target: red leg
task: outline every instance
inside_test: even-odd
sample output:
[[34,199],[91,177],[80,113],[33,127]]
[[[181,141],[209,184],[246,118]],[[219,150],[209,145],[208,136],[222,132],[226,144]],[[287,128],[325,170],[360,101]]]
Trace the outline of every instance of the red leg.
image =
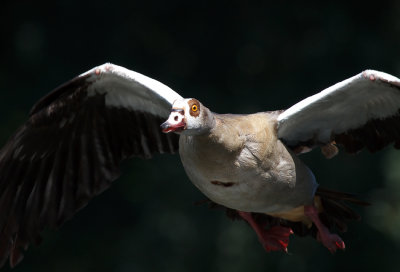
[[338,249],[340,249],[344,250],[345,248],[345,244],[341,238],[338,235],[330,233],[330,232],[326,226],[321,222],[319,217],[317,208],[313,205],[307,205],[309,206],[304,206],[304,212],[306,216],[310,218],[313,223],[314,223],[318,230],[317,239],[326,247],[333,253]]
[[249,223],[256,233],[260,241],[264,248],[267,252],[272,251],[283,251],[287,252],[287,248],[289,241],[289,236],[294,232],[289,228],[281,226],[276,226],[269,228],[271,229],[266,230],[256,223],[251,214],[252,213],[238,211],[239,215]]

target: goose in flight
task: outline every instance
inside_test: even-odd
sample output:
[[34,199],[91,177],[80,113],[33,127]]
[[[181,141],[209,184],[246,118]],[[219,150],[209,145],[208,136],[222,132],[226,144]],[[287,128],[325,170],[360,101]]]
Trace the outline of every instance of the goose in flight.
[[12,267],[20,262],[29,244],[37,244],[44,228],[57,228],[86,205],[90,199],[107,189],[120,174],[120,162],[131,157],[149,159],[156,153],[179,153],[184,168],[190,180],[213,204],[224,207],[230,217],[243,219],[253,228],[266,251],[287,251],[290,234],[312,235],[332,252],[345,248],[344,242],[334,231],[346,231],[346,221],[360,218],[346,203],[367,205],[352,195],[320,188],[313,174],[297,155],[319,147],[326,158],[337,155],[339,146],[346,152],[355,153],[365,148],[374,153],[389,144],[400,147],[400,79],[382,72],[367,70],[303,100],[286,110],[270,111],[244,115],[214,113],[195,98],[184,98],[160,82],[116,65],[104,64],[85,73],[60,86],[35,104],[26,123],[19,128],[0,151],[0,266],[8,260]]

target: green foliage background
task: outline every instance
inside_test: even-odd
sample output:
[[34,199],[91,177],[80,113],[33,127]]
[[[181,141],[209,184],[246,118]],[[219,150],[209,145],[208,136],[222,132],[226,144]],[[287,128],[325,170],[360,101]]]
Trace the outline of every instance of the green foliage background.
[[[400,2],[392,1],[378,3],[339,1],[294,2],[282,1],[267,2],[231,1],[101,1],[85,1],[69,0],[47,2],[22,0],[3,2],[0,11],[0,143],[4,144],[13,131],[25,120],[32,104],[55,87],[94,66],[107,62],[118,64],[160,80],[185,97],[196,97],[215,112],[247,113],[286,108],[301,99],[368,68],[381,70],[400,77]],[[350,225],[349,231],[342,236],[347,246],[346,251],[333,255],[311,238],[292,238],[288,254],[264,252],[252,230],[243,222],[232,222],[221,212],[194,205],[202,196],[187,178],[177,156],[163,155],[149,161],[132,160],[123,165],[123,176],[106,192],[94,200],[58,231],[47,231],[41,247],[30,247],[23,262],[13,271],[231,271],[398,271],[400,247],[400,154],[390,147],[376,154],[364,152],[354,157],[343,153],[331,160],[325,160],[317,151],[301,157],[311,166],[321,186],[356,193],[374,203],[372,207],[360,210],[363,215],[362,221]]]

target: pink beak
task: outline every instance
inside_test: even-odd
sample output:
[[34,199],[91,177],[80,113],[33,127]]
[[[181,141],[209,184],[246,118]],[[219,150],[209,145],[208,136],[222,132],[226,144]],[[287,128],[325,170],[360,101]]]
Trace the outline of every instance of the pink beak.
[[184,130],[185,124],[183,121],[177,124],[170,124],[167,119],[167,121],[162,124],[161,123],[162,132],[167,133],[177,131],[175,132],[179,132],[183,130]]
[[166,133],[173,132],[180,132],[184,130],[186,125],[184,115],[184,110],[182,109],[172,109],[172,110],[169,117],[167,121],[166,121],[162,124],[161,125],[162,132]]

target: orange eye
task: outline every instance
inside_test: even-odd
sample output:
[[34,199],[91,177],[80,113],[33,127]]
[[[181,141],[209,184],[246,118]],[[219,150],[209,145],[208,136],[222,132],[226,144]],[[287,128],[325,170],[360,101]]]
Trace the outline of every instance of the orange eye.
[[195,112],[198,110],[198,106],[196,105],[192,105],[191,109],[194,113]]

